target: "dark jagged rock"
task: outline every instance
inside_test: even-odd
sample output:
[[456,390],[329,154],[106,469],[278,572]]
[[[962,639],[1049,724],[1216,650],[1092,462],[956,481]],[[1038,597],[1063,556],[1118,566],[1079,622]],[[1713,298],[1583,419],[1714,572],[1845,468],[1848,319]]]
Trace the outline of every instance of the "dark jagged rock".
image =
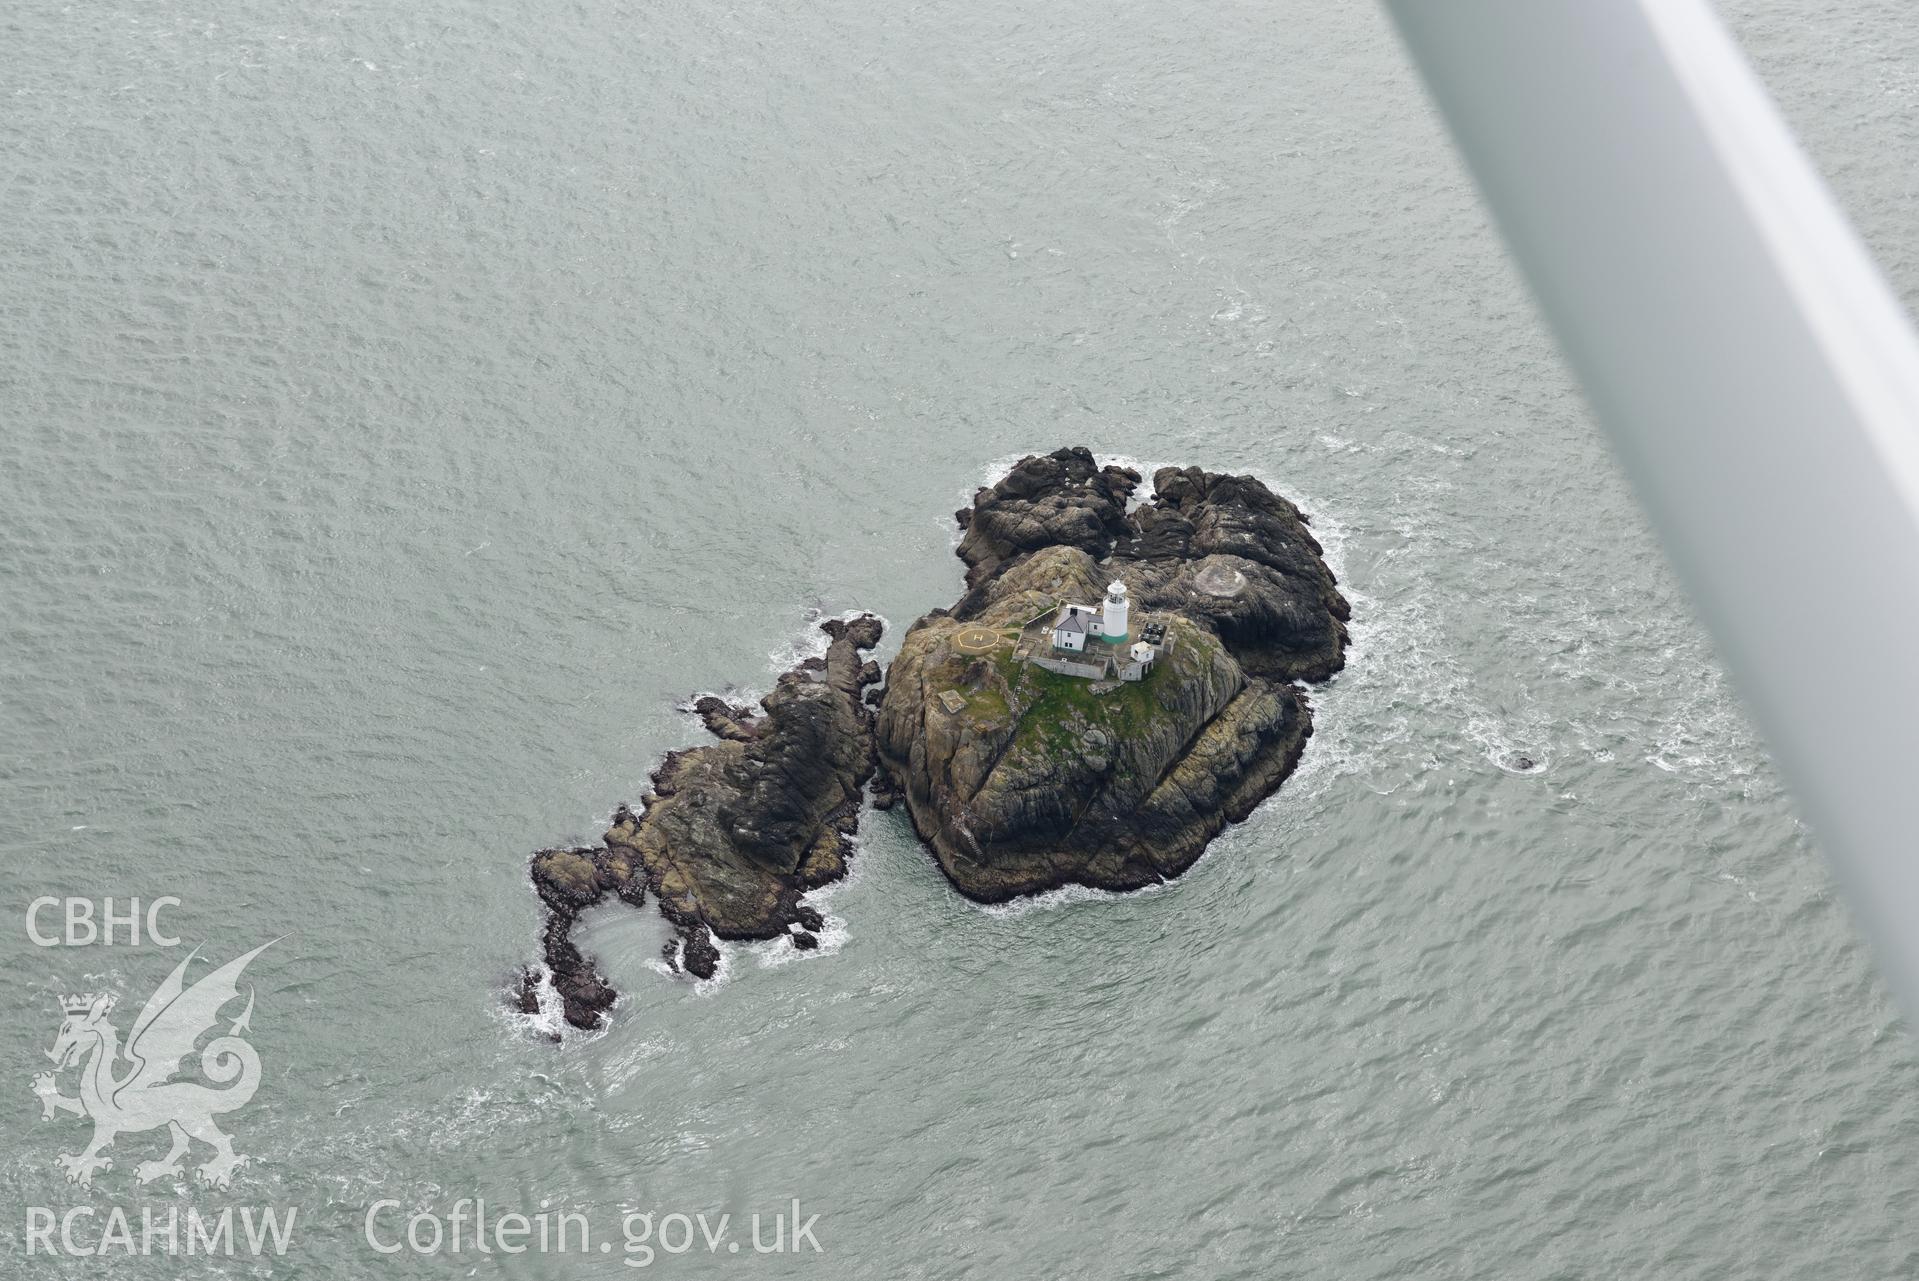
[[992,579],[1009,562],[1026,553],[1057,546],[1075,547],[1098,559],[1108,555],[1117,539],[1127,534],[1126,503],[1139,482],[1138,472],[1114,466],[1100,467],[1086,448],[1067,448],[1050,455],[1028,457],[1015,466],[998,484],[977,490],[972,510],[959,520],[965,532],[958,553],[968,566],[967,587],[976,587]]
[[[885,774],[947,877],[967,896],[990,902],[1074,883],[1115,890],[1135,889],[1184,872],[1225,824],[1242,820],[1291,773],[1312,730],[1310,706],[1293,681],[1323,681],[1343,666],[1348,608],[1299,509],[1254,478],[1168,468],[1154,474],[1154,499],[1130,513],[1125,508],[1140,479],[1131,469],[1098,466],[1089,451],[1077,448],[1020,461],[999,484],[978,491],[959,548],[969,590],[951,610],[934,609],[910,629],[889,672],[878,723],[878,747]],[[1136,626],[1157,620],[1171,642],[1145,680],[1089,682],[1026,664],[1035,622],[1066,602],[1098,603],[1113,579],[1127,585]],[[1001,637],[988,654],[976,647],[986,633]]]
[[[530,872],[536,891],[549,910],[542,934],[544,960],[568,1022],[580,1027],[597,1027],[604,1011],[612,1006],[617,996],[586,957],[571,943],[571,932],[580,912],[600,900],[608,890],[623,884],[624,872],[604,857],[607,851],[591,848],[541,850],[531,861]],[[530,969],[519,1002],[524,1011],[527,999],[526,982],[537,982]],[[537,996],[533,997],[533,1010],[538,1010]]]
[[792,944],[797,950],[806,951],[816,950],[819,946],[819,942],[816,936],[810,932],[800,931],[791,934]]
[[761,724],[749,708],[728,703],[715,696],[708,695],[697,699],[691,707],[701,718],[706,728],[717,737],[740,742],[751,742],[758,734]]
[[699,979],[711,979],[717,971],[720,956],[710,934],[703,931],[697,931],[686,935],[681,954],[681,964],[687,973]]
[[879,642],[883,624],[871,615],[821,624],[830,641],[826,653],[783,674],[756,714],[710,695],[692,705],[718,742],[667,753],[638,812],[621,805],[600,846],[540,851],[530,862],[531,879],[548,912],[543,938],[545,962],[570,1025],[597,1028],[617,995],[570,938],[579,914],[611,892],[638,907],[648,891],[681,938],[667,958],[694,977],[712,977],[720,957],[712,939],[768,939],[784,934],[794,924],[817,930],[820,916],[797,901],[803,893],[845,875],[864,787],[874,773],[873,711],[864,699],[866,688],[880,680],[879,666],[862,656]]
[[544,973],[537,967],[527,966],[522,968],[514,993],[512,1003],[513,1007],[518,1013],[531,1015],[539,1012],[540,1006],[538,991]]

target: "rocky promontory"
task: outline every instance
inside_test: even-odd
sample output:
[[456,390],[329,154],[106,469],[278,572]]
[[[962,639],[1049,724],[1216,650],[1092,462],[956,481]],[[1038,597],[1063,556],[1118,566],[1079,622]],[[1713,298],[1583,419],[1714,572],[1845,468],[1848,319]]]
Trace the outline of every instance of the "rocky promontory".
[[[1128,510],[1142,477],[1132,469],[1099,465],[1085,448],[1025,458],[958,514],[967,591],[952,608],[934,610],[911,627],[890,669],[877,723],[877,747],[889,791],[900,798],[941,869],[964,895],[989,903],[1071,884],[1114,890],[1137,889],[1182,873],[1227,823],[1241,821],[1291,773],[1313,728],[1303,682],[1322,682],[1343,666],[1349,611],[1302,512],[1255,478],[1168,467],[1153,474],[1151,499]],[[1078,658],[1055,647],[1050,629],[1066,604],[1098,605],[1116,582],[1131,605],[1131,634],[1158,637],[1152,661],[1126,679],[1061,674],[1033,660]]]
[[[825,653],[786,672],[757,708],[733,705],[713,696],[692,705],[717,741],[670,753],[655,773],[637,812],[621,805],[599,846],[542,850],[531,859],[530,876],[547,912],[543,935],[543,956],[569,1025],[597,1028],[617,995],[571,938],[579,913],[612,895],[639,907],[649,893],[678,936],[668,944],[668,962],[698,977],[711,977],[720,959],[712,939],[757,940],[788,935],[801,950],[816,946],[820,915],[798,900],[804,893],[844,876],[866,785],[874,772],[873,714],[863,692],[881,679],[878,665],[863,655],[881,639],[882,623],[870,614],[821,624],[830,641]],[[520,986],[520,1009],[537,1010],[539,971],[529,970]]]

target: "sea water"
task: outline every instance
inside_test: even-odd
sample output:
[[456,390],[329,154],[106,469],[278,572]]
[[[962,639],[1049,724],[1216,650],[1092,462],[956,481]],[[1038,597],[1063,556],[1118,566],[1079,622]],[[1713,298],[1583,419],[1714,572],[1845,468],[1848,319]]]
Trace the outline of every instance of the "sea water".
[[[625,1275],[899,1277],[1897,1276],[1911,1272],[1919,1172],[1918,1060],[1817,855],[1380,14],[1368,5],[970,4],[153,4],[23,2],[5,18],[0,276],[0,964],[8,1030],[0,1039],[0,1271],[89,1278]],[[1349,667],[1314,695],[1317,729],[1297,776],[1176,884],[1129,897],[1073,892],[985,911],[949,890],[897,812],[867,815],[819,953],[732,946],[711,983],[663,974],[652,912],[598,911],[580,932],[625,995],[606,1032],[548,1043],[553,1019],[504,1013],[504,987],[539,946],[527,854],[595,838],[667,750],[699,739],[683,703],[694,691],[765,691],[823,617],[865,608],[904,626],[961,591],[952,511],[1013,458],[1080,442],[1106,457],[1258,474],[1308,510],[1355,610]],[[89,1188],[63,1177],[90,1125],[33,1097],[70,992],[115,991],[118,1032],[194,945],[190,978],[276,937],[245,975],[262,1075],[254,1101],[221,1121],[250,1162],[220,1191],[181,1176],[134,1182],[165,1133],[123,1134]],[[1736,0],[1727,16],[1905,297],[1919,296],[1919,209],[1905,165],[1919,129],[1919,33],[1900,4]],[[139,1212],[297,1209],[286,1253],[142,1254]],[[154,902],[178,946],[37,947],[24,918],[35,898]],[[592,1238],[515,1255],[444,1236],[484,1215],[583,1215]],[[30,1214],[79,1210],[71,1250],[29,1239]],[[135,1249],[106,1234],[112,1209],[129,1213]]]

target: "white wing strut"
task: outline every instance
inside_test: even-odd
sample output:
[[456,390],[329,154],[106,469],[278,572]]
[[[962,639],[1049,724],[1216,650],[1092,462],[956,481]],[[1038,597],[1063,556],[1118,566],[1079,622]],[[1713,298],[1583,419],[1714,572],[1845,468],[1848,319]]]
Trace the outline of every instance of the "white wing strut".
[[1385,0],[1457,142],[1781,765],[1908,1015],[1919,1014],[1919,540],[1919,348],[1907,317],[1729,36],[1703,0]]

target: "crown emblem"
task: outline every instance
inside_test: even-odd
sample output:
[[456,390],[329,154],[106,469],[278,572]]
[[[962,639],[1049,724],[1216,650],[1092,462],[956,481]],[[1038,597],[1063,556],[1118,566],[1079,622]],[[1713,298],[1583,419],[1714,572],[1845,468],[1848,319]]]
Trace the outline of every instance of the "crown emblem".
[[[62,998],[63,1013],[71,1015],[88,1013],[96,999],[100,999],[102,994],[95,993],[70,994]],[[103,1012],[111,1008],[114,1002],[112,995],[106,994]]]

